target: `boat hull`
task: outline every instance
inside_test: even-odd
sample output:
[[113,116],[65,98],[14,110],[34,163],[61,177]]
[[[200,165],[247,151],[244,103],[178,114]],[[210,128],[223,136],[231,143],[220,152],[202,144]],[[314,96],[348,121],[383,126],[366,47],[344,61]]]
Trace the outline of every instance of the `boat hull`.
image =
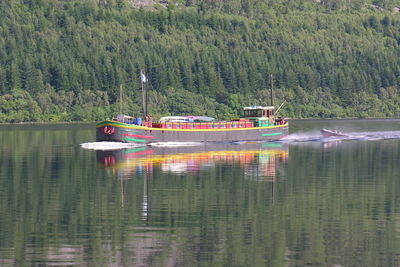
[[274,126],[246,128],[224,129],[175,129],[153,128],[123,123],[114,121],[103,121],[96,125],[96,141],[111,141],[132,143],[145,144],[155,142],[214,142],[251,141],[269,141],[278,140],[289,134],[288,133],[288,124]]

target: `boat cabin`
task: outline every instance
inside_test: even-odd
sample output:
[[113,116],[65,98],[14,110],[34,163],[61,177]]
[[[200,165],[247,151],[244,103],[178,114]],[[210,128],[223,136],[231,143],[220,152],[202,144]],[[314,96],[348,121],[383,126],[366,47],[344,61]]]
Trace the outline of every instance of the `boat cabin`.
[[153,123],[150,116],[144,121],[140,118],[136,118],[122,114],[120,114],[112,120],[125,123],[140,125],[153,128],[176,129],[229,129],[242,128],[263,127],[283,124],[285,123],[284,119],[274,117],[275,110],[274,106],[253,106],[249,107],[244,107],[244,117],[231,120],[232,121],[217,121],[213,118],[204,116],[169,116],[161,118],[158,122]]
[[252,106],[250,107],[245,107],[243,108],[244,112],[244,117],[258,117],[256,118],[262,117],[266,117],[268,118],[273,116],[274,114],[274,110],[275,110],[274,106]]
[[251,106],[249,107],[245,107],[243,108],[244,112],[244,117],[254,122],[255,127],[260,127],[273,125],[275,124],[274,113],[275,109],[274,106]]
[[134,117],[123,114],[118,114],[116,118],[113,118],[114,122],[115,121],[121,122],[129,124],[133,124],[135,123],[135,119]]

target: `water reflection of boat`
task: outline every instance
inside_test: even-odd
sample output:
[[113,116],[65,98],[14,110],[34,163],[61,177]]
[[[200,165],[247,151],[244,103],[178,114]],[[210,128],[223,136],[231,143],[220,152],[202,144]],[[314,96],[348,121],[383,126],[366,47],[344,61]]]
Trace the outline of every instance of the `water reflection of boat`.
[[272,201],[274,201],[275,195],[275,182],[278,177],[285,177],[284,164],[288,159],[288,145],[285,143],[247,143],[238,145],[232,144],[214,144],[202,143],[201,145],[188,147],[155,147],[149,146],[115,150],[96,151],[99,164],[105,168],[109,172],[119,180],[121,189],[121,206],[124,207],[125,203],[125,182],[139,174],[143,178],[143,187],[142,220],[147,223],[154,215],[152,212],[151,193],[149,189],[149,183],[156,173],[171,173],[180,175],[185,174],[197,174],[203,171],[221,166],[226,165],[240,169],[244,178],[248,180],[271,182],[272,185],[271,190]]
[[[161,173],[166,173],[165,177],[180,181],[183,176],[174,178],[171,174],[190,174],[195,175],[200,172],[216,175],[213,169],[218,168],[222,169],[231,166],[235,168],[235,173],[240,170],[245,178],[254,185],[261,183],[271,188],[271,201],[274,202],[276,189],[275,181],[284,175],[282,164],[288,160],[288,145],[284,143],[246,143],[238,145],[232,144],[212,144],[204,143],[198,146],[184,147],[161,147],[153,146],[137,147],[119,150],[96,151],[98,163],[120,183],[120,195],[121,207],[130,207],[131,195],[126,194],[132,187],[128,185],[135,181],[135,190],[143,182],[143,188],[141,214],[141,226],[135,229],[138,233],[130,244],[139,253],[133,265],[145,265],[149,262],[162,250],[171,251],[171,259],[176,259],[177,264],[172,260],[170,265],[182,265],[177,255],[182,255],[181,247],[179,241],[173,238],[166,238],[163,234],[163,228],[154,228],[165,220],[165,194],[176,196],[176,190],[170,190],[177,187],[160,187],[160,179],[153,179]],[[182,208],[171,210],[177,218],[175,227],[180,224],[180,216],[188,216],[197,223],[197,212],[185,204]],[[184,200],[183,196],[179,195],[180,199]],[[204,177],[203,173],[198,177]],[[195,176],[191,178],[197,180]],[[139,196],[135,195],[135,199]]]
[[99,163],[103,166],[123,174],[126,179],[134,173],[141,172],[145,170],[151,173],[153,168],[158,168],[163,172],[184,174],[185,173],[195,173],[214,166],[217,164],[230,164],[243,167],[245,172],[245,177],[256,177],[268,180],[275,178],[278,162],[285,162],[288,157],[288,148],[286,144],[282,143],[247,143],[238,145],[232,144],[216,144],[210,145],[206,143],[198,146],[182,147],[153,147],[149,146],[118,150],[108,151],[97,151],[97,158]]

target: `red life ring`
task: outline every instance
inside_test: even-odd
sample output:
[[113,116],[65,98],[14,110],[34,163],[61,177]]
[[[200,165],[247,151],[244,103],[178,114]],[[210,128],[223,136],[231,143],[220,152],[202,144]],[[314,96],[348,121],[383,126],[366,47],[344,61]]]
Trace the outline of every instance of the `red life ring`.
[[108,135],[110,135],[114,133],[115,129],[116,128],[112,127],[105,126],[103,130],[104,133]]

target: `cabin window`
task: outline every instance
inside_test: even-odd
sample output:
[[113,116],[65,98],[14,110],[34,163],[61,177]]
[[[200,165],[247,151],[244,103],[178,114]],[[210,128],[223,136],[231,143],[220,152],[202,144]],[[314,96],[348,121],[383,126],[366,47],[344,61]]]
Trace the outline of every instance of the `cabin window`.
[[244,111],[245,117],[261,117],[262,115],[262,110],[246,110]]
[[176,124],[176,129],[180,129],[181,127],[181,125],[180,124]]
[[273,116],[273,110],[267,110],[266,115],[268,117]]
[[221,124],[220,127],[221,128],[226,128],[226,125],[225,124]]
[[217,128],[217,125],[213,124],[212,125],[211,127],[213,128]]
[[167,125],[167,128],[172,128],[172,125],[169,123],[165,125]]

